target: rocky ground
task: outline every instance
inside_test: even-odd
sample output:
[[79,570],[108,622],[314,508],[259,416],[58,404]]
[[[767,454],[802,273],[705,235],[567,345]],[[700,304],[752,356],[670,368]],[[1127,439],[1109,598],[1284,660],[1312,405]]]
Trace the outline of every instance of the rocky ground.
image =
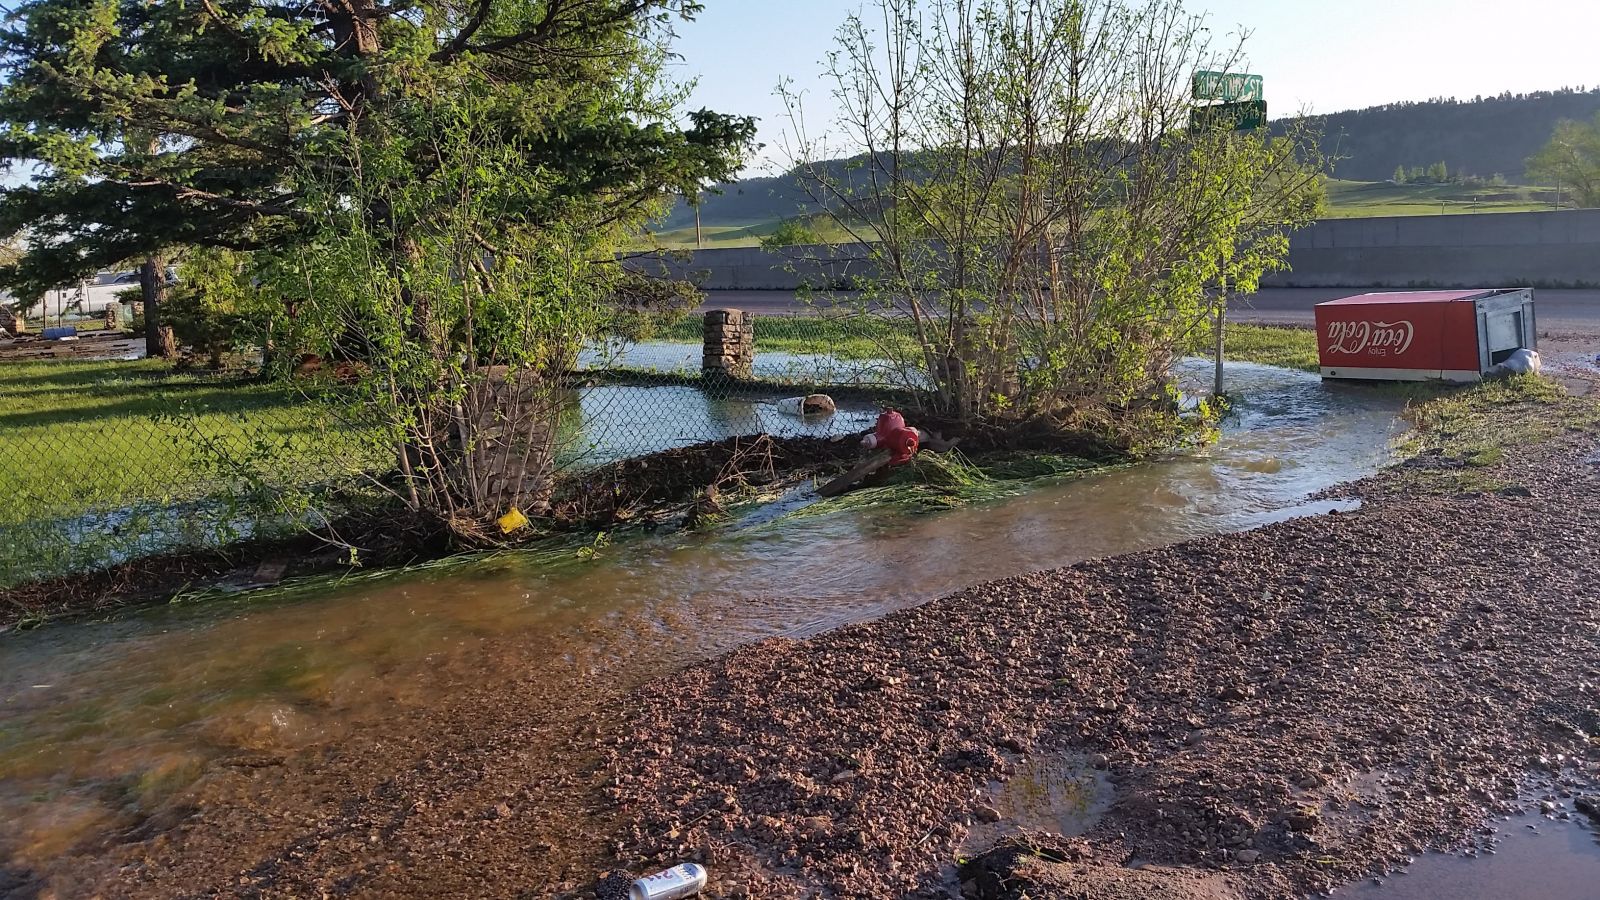
[[[1317,893],[1399,864],[1422,847],[1457,847],[1477,839],[1488,815],[1518,802],[1536,772],[1571,794],[1600,767],[1600,510],[1600,465],[1591,406],[1573,400],[1500,404],[1482,421],[1443,420],[1414,461],[1349,489],[1360,509],[994,583],[803,642],[770,640],[653,684],[627,699],[627,729],[605,748],[612,797],[628,829],[617,854],[638,868],[685,859],[702,860],[716,876],[710,896],[1177,898],[1285,898]],[[1076,839],[1036,827],[995,853],[969,836],[1007,824],[1006,782],[1041,758],[1072,760],[1109,771],[1111,808]],[[1534,424],[1546,442],[1529,446],[1514,439]]]

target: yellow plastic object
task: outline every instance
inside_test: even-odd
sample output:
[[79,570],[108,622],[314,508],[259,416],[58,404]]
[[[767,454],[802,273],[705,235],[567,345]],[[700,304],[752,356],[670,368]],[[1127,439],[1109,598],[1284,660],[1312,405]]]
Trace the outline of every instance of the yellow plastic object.
[[513,508],[496,521],[504,534],[509,534],[528,525],[530,520],[518,509]]

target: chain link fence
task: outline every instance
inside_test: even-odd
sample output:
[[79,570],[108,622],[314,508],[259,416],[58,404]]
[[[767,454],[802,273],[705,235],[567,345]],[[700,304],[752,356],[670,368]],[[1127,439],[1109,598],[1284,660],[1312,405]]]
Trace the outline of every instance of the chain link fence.
[[[210,547],[322,525],[384,497],[394,457],[338,407],[296,381],[272,382],[201,371],[177,371],[165,360],[95,360],[87,343],[66,359],[21,361],[0,343],[0,589],[153,554]],[[560,425],[560,468],[568,474],[636,456],[745,434],[837,436],[869,428],[880,406],[916,389],[901,361],[914,346],[903,322],[867,316],[749,316],[736,310],[637,322],[582,351]],[[830,415],[803,415],[789,398],[827,392],[837,407]]]

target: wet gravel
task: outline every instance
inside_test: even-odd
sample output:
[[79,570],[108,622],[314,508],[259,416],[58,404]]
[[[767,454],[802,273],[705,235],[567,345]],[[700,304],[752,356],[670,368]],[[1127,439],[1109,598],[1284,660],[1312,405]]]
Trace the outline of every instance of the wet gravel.
[[[647,686],[625,700],[626,731],[605,740],[608,792],[625,824],[617,858],[636,871],[686,858],[706,862],[714,876],[710,897],[1008,896],[1055,897],[1300,897],[1399,866],[1424,847],[1464,847],[1490,816],[1520,804],[1534,775],[1550,790],[1577,793],[1600,762],[1600,558],[1600,468],[1586,460],[1596,438],[1586,431],[1508,454],[1494,471],[1509,489],[1445,496],[1415,494],[1403,467],[1353,487],[1363,508],[982,585],[931,603],[803,641],[769,640]],[[1108,767],[1117,797],[1108,814],[1080,840],[1032,834],[1029,846],[1066,848],[999,858],[963,844],[972,825],[995,817],[991,789],[1037,754],[1068,754]],[[1449,466],[1435,454],[1416,466]]]

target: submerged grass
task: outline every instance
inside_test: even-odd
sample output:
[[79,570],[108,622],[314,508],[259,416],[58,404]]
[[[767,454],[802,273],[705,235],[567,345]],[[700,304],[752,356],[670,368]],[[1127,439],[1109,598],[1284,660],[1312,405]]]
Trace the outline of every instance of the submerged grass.
[[879,508],[913,512],[946,509],[1019,495],[1044,480],[1070,477],[1107,469],[1111,466],[1076,457],[1054,454],[1015,454],[988,456],[976,462],[957,450],[940,453],[924,451],[910,463],[892,470],[884,482],[806,505],[781,517],[787,519],[826,515],[844,511]]

